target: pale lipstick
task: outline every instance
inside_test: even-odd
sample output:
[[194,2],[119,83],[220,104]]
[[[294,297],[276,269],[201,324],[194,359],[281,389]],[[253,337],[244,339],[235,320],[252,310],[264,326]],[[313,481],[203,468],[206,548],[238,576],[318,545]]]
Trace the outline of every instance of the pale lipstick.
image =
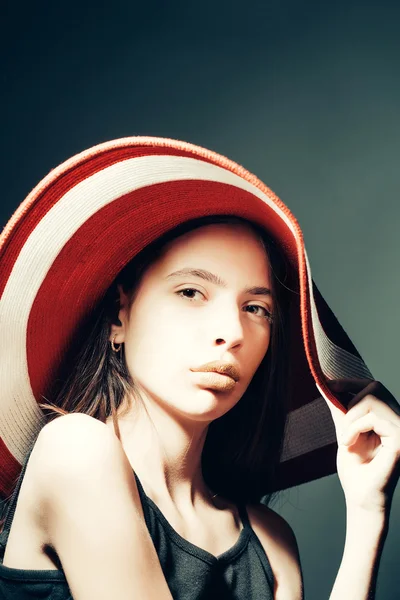
[[221,361],[213,361],[191,369],[191,371],[199,373],[201,382],[206,386],[227,391],[233,389],[240,378],[240,373],[238,367],[231,363],[225,363]]

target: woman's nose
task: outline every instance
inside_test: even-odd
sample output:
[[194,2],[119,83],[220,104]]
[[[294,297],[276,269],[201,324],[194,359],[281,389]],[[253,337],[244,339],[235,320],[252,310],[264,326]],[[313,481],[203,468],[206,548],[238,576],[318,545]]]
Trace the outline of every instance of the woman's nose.
[[221,345],[226,344],[227,348],[232,348],[243,344],[244,336],[244,331],[240,313],[238,308],[236,307],[230,309],[224,308],[215,320],[213,329],[214,333],[215,345]]

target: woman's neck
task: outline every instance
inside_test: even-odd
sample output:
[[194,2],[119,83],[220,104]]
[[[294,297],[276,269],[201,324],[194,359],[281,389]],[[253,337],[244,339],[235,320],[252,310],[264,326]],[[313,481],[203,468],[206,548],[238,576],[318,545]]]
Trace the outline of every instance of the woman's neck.
[[[183,419],[178,419],[159,407],[149,410],[150,416],[142,409],[135,409],[123,414],[118,420],[123,448],[132,467],[142,483],[147,495],[158,504],[172,503],[178,507],[186,508],[191,504],[194,508],[197,503],[211,502],[211,498],[217,491],[210,491],[205,484],[201,468],[201,456],[208,428],[208,422],[192,422],[185,423]],[[105,424],[114,431],[112,418],[108,417]]]

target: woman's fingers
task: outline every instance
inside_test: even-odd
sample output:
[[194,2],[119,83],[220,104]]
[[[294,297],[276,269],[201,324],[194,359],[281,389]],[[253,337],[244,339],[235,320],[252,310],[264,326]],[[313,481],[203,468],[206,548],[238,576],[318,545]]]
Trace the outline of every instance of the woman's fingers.
[[398,424],[400,427],[400,418],[390,406],[378,398],[370,394],[369,394],[360,400],[354,402],[342,420],[343,426],[347,426],[372,411],[379,417]]
[[337,436],[339,431],[341,431],[342,423],[345,416],[345,414],[331,402],[327,402],[327,405],[331,413],[332,417],[335,427]]
[[[378,381],[363,379],[341,379],[328,381],[328,385],[332,392],[337,393],[344,392],[352,394],[352,398],[348,404],[348,410],[345,414],[334,406],[332,403],[328,403],[336,429],[338,440],[342,440],[354,423],[373,412],[376,417],[392,424],[400,430],[400,407],[397,401],[387,389]],[[350,444],[354,443],[360,433],[371,430],[367,428],[363,431],[354,434],[351,438]],[[367,418],[363,422],[368,427],[373,422]],[[379,435],[378,431],[375,432]]]
[[379,436],[382,445],[396,454],[400,457],[400,425],[379,416],[373,411],[369,411],[344,427],[340,436],[339,441],[342,445],[349,446],[353,445],[357,440],[360,434],[373,431]]
[[347,412],[344,413],[332,403],[328,403],[335,424],[339,447],[337,458],[338,473],[347,501],[360,506],[386,508],[390,502],[400,474],[400,407],[396,400],[380,382],[368,380],[343,379],[329,382],[328,384],[333,394],[340,400],[340,394],[347,394],[346,403],[341,402],[342,406],[347,406]]

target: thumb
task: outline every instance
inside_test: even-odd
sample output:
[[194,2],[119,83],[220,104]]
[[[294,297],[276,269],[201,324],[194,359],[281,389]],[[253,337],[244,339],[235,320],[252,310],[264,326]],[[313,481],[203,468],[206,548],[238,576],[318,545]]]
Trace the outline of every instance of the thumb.
[[326,403],[331,413],[332,418],[334,423],[337,435],[339,434],[341,430],[343,425],[342,425],[344,417],[345,417],[345,413],[337,407],[331,401],[327,401]]

